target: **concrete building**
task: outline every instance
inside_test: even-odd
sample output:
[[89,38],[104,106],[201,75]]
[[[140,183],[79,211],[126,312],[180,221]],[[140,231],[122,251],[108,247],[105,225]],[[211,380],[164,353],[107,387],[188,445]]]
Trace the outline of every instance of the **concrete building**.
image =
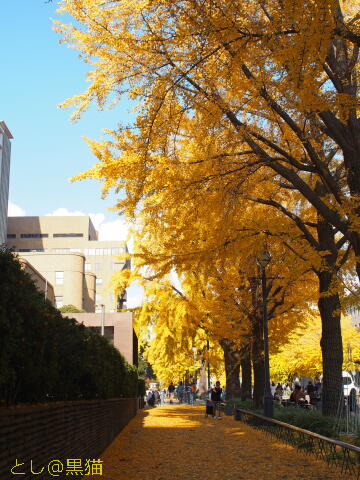
[[132,312],[120,312],[118,313],[105,313],[103,317],[101,313],[72,313],[68,315],[88,327],[95,328],[100,333],[102,320],[104,323],[104,336],[113,343],[114,347],[118,349],[128,363],[135,365],[138,365],[138,344],[137,337],[133,328],[132,317]]
[[87,312],[101,311],[104,304],[106,312],[113,313],[117,311],[122,300],[116,296],[110,286],[111,278],[113,274],[130,265],[116,257],[125,252],[125,247],[120,246],[119,241],[99,241],[97,233],[89,216],[41,216],[39,217],[8,217],[7,246],[13,248],[37,270],[54,286],[55,299],[57,307],[70,304]]
[[14,139],[4,121],[0,121],[0,244],[5,244],[7,236],[7,222],[8,208],[9,186],[10,165],[11,147],[11,139]]
[[55,307],[55,299],[54,290],[52,284],[35,269],[26,259],[20,258],[20,263],[23,270],[31,277],[35,284],[38,290],[44,294],[44,298],[47,298]]

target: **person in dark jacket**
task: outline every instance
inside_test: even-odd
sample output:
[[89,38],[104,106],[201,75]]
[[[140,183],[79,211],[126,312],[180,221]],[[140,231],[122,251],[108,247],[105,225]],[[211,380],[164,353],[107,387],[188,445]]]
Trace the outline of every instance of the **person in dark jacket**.
[[155,396],[154,392],[150,390],[148,393],[146,401],[147,401],[148,406],[152,406],[153,407],[155,403]]
[[172,404],[173,403],[175,387],[173,383],[174,382],[170,382],[169,386],[168,387],[168,391],[170,402],[168,403]]
[[[211,389],[211,400],[213,404],[213,418],[221,418],[221,409],[220,411],[221,402],[222,388],[220,387],[220,383],[221,382],[217,381],[214,388]],[[215,414],[218,412],[218,415]]]

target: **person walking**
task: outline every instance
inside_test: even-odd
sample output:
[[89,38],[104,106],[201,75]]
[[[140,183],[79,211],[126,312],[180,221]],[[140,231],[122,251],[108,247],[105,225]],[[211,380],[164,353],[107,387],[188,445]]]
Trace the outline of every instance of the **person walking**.
[[170,382],[169,386],[168,387],[168,393],[170,401],[170,402],[168,403],[173,404],[174,395],[175,387],[173,383],[174,382]]
[[160,394],[160,401],[162,406],[165,405],[166,390],[165,389],[161,389]]
[[154,393],[155,399],[155,406],[159,406],[161,401],[160,393],[159,393],[158,389],[155,389]]
[[191,402],[191,386],[188,384],[187,384],[185,389],[186,397],[186,401],[189,406]]
[[220,410],[221,404],[221,400],[222,390],[220,386],[220,382],[218,380],[215,385],[216,386],[212,388],[211,393],[211,400],[213,404],[213,418],[216,419],[220,419],[221,417],[221,408]]
[[194,405],[196,404],[196,399],[197,389],[195,384],[194,382],[191,386],[191,404]]
[[149,406],[153,407],[155,403],[155,397],[154,392],[150,389],[148,392],[146,401],[147,401],[148,406]]
[[178,386],[177,389],[177,396],[179,404],[183,403],[184,397],[184,388],[183,383],[184,382],[180,381]]

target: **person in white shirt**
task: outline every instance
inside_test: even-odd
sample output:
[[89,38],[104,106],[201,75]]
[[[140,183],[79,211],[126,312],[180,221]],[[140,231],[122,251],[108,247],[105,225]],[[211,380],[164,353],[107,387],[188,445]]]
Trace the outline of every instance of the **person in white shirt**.
[[276,391],[276,386],[274,382],[272,382],[270,387],[271,391],[271,394],[274,399],[275,389]]

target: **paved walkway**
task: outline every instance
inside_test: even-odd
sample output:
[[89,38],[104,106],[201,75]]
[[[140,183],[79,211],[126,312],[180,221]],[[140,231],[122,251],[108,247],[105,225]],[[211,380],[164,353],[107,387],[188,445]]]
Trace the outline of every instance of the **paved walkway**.
[[328,470],[326,464],[312,457],[306,456],[295,449],[266,436],[241,422],[237,422],[231,417],[224,417],[219,420],[204,417],[204,406],[199,407],[170,405],[140,411],[137,415],[118,436],[102,455],[104,480],[246,480],[277,480],[281,479],[292,480],[336,480],[342,478],[339,474]]

